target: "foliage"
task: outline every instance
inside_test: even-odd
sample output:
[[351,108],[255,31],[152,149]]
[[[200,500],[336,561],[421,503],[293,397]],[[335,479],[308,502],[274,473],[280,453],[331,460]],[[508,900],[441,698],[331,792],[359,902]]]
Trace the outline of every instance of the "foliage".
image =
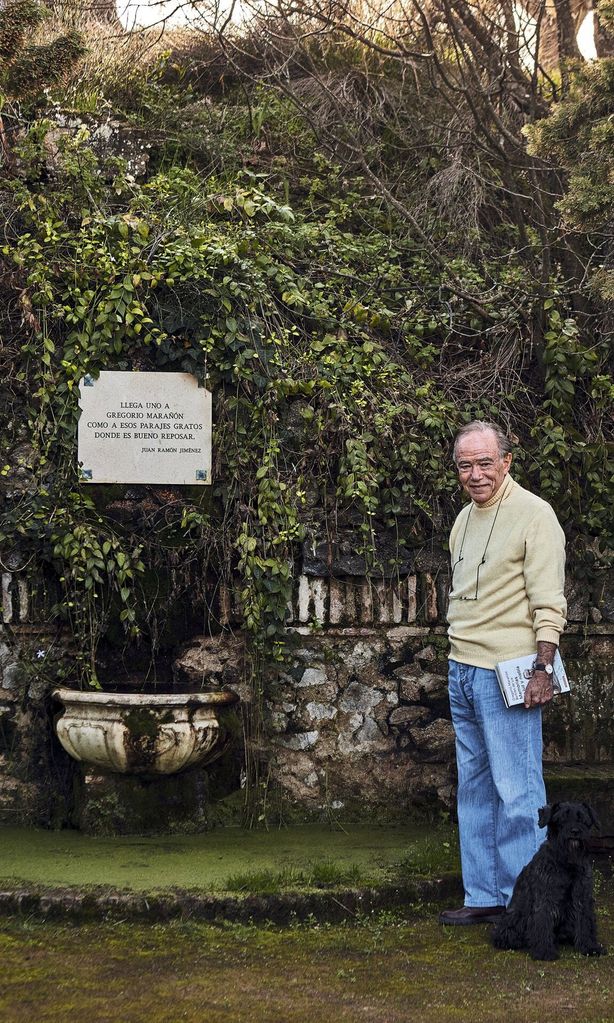
[[614,299],[614,275],[607,262],[612,240],[612,226],[614,219],[614,57],[591,63],[575,76],[569,96],[554,108],[549,117],[537,122],[528,133],[531,151],[555,161],[569,173],[568,185],[558,204],[567,224],[577,231],[588,231],[594,248],[592,278],[595,288],[608,303]]
[[[60,140],[62,179],[54,188],[14,179],[10,190],[17,215],[3,252],[19,273],[33,326],[19,377],[30,388],[29,432],[36,451],[36,489],[12,507],[3,534],[24,538],[24,554],[38,537],[42,556],[69,565],[64,575],[96,597],[103,568],[125,607],[120,616],[135,628],[130,586],[121,571],[123,561],[142,572],[137,540],[123,547],[77,484],[74,456],[78,382],[84,374],[137,365],[207,374],[217,396],[218,511],[233,545],[244,582],[242,597],[246,626],[269,651],[279,637],[291,588],[293,543],[303,536],[310,514],[303,515],[306,483],[331,485],[340,505],[360,512],[368,540],[378,513],[392,524],[413,494],[418,515],[413,527],[418,538],[453,481],[441,465],[454,408],[433,385],[416,386],[427,378],[391,358],[416,340],[398,320],[400,260],[412,267],[412,250],[370,230],[361,241],[343,229],[347,211],[331,212],[325,227],[279,201],[247,179],[224,188],[189,171],[173,167],[138,187],[118,173],[107,181],[83,136]],[[49,124],[37,122],[22,143],[17,155],[38,168]],[[188,540],[209,524],[201,509],[184,510],[179,528]],[[420,333],[430,321],[421,304],[410,318]],[[399,385],[416,396],[412,403],[398,403],[393,394]],[[406,440],[397,451],[391,441],[407,420]],[[429,462],[420,464],[421,434],[429,439]],[[373,409],[375,433],[363,426]]]
[[30,44],[31,37],[50,15],[48,9],[36,0],[12,0],[0,12],[0,80],[7,95],[14,99],[30,99],[38,95],[46,87],[59,82],[67,76],[86,49],[81,36],[76,31],[70,31],[47,42]]
[[[2,256],[3,338],[9,368],[0,385],[9,413],[0,441],[4,501],[0,509],[0,542],[13,548],[34,575],[44,567],[59,587],[50,613],[73,625],[84,684],[97,684],[100,639],[123,628],[130,640],[147,642],[154,659],[179,598],[203,610],[209,573],[231,589],[240,578],[237,600],[250,643],[255,711],[250,724],[256,785],[267,786],[257,762],[266,664],[283,657],[284,625],[300,543],[312,535],[349,531],[366,557],[374,559],[378,534],[393,532],[400,550],[443,544],[455,511],[457,485],[449,458],[454,429],[475,417],[497,419],[520,439],[516,476],[551,500],[565,527],[580,575],[605,562],[611,548],[612,476],[608,418],[613,396],[607,353],[608,315],[602,300],[586,283],[588,267],[609,238],[586,233],[609,207],[608,97],[594,85],[612,73],[606,60],[584,73],[564,103],[530,129],[532,151],[528,154],[521,129],[528,119],[494,109],[489,93],[479,95],[481,116],[474,117],[462,77],[469,66],[467,53],[438,54],[452,78],[438,91],[430,74],[406,74],[405,57],[375,52],[370,40],[308,43],[312,80],[280,85],[253,37],[246,41],[250,73],[233,66],[234,83],[221,103],[199,95],[200,79],[157,51],[137,87],[123,90],[105,63],[95,83],[76,68],[67,87],[50,90],[57,103],[69,100],[94,119],[113,103],[151,142],[150,173],[136,182],[122,160],[95,153],[86,117],[81,128],[59,130],[52,110],[20,112],[0,190],[5,222]],[[109,514],[103,496],[80,486],[75,459],[79,380],[104,369],[186,371],[205,381],[214,393],[214,484],[210,493],[152,491],[140,500],[147,513],[128,520]],[[540,79],[530,116],[548,113],[547,87]],[[6,37],[7,61],[23,51],[23,37]],[[587,180],[593,206],[583,208],[576,176]],[[548,157],[572,169],[569,191]],[[505,63],[505,80],[515,98],[518,81]],[[587,134],[578,148],[569,140],[580,123]],[[575,234],[561,229],[561,211],[574,223]]]
[[[383,207],[358,190],[347,191],[336,167],[323,160],[304,204],[291,206],[247,172],[225,183],[173,165],[137,186],[116,162],[102,166],[88,146],[87,129],[59,139],[60,178],[52,184],[21,177],[8,182],[15,216],[2,253],[18,274],[32,327],[19,377],[30,390],[29,432],[36,451],[36,491],[12,506],[3,534],[24,537],[24,550],[38,540],[45,559],[66,566],[63,577],[97,599],[105,579],[119,599],[121,621],[138,631],[131,579],[145,569],[139,537],[120,539],[78,485],[74,460],[78,381],[105,368],[155,367],[207,376],[216,396],[217,503],[213,519],[196,506],[186,506],[175,529],[196,544],[223,522],[229,553],[221,561],[237,567],[244,581],[241,597],[246,627],[269,654],[279,641],[291,588],[294,545],[331,502],[356,525],[368,550],[378,529],[395,527],[412,546],[426,541],[449,523],[454,482],[446,456],[454,426],[475,412],[494,413],[489,394],[460,407],[449,386],[450,363],[441,375],[436,362],[452,338],[441,309],[442,282],[434,281],[415,242],[390,229]],[[574,420],[579,387],[605,415],[610,387],[594,347],[581,341],[574,318],[560,316],[565,301],[554,286],[547,304],[550,327],[544,338],[547,417],[516,426],[540,445],[542,488],[589,536],[603,531],[607,504],[603,444],[562,428],[561,419]],[[16,154],[34,172],[42,165],[49,121],[34,122]],[[497,321],[514,268],[512,262],[502,270],[501,290],[488,299],[487,314]],[[480,268],[459,257],[455,272],[477,285]],[[456,304],[454,329],[471,328],[475,312]],[[514,399],[529,402],[529,390],[520,386]],[[517,265],[516,272],[527,291],[532,286]],[[570,486],[571,474],[585,486]]]

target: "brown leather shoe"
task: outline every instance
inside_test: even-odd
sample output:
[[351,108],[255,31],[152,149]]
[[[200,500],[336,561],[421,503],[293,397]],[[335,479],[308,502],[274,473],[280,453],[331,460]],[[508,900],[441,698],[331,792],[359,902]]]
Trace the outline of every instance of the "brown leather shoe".
[[466,907],[456,910],[447,910],[442,912],[439,916],[439,923],[446,925],[469,925],[495,922],[500,915],[505,912],[505,906],[494,906],[492,907]]

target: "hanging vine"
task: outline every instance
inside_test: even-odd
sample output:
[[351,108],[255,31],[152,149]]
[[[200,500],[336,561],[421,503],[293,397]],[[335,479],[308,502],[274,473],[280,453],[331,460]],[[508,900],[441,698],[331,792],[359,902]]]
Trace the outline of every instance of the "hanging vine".
[[[268,669],[284,658],[285,624],[300,544],[323,528],[352,530],[358,548],[373,558],[381,531],[393,532],[399,549],[442,542],[454,513],[456,485],[448,450],[457,425],[476,416],[499,418],[525,442],[519,478],[538,482],[573,536],[578,558],[606,562],[612,496],[604,416],[612,391],[604,354],[572,313],[556,266],[547,281],[537,281],[519,252],[509,250],[513,224],[486,225],[484,249],[474,257],[463,242],[450,259],[454,284],[438,274],[400,215],[357,173],[350,179],[338,162],[323,153],[293,107],[258,85],[248,119],[238,99],[217,134],[224,161],[192,159],[194,126],[206,115],[171,88],[165,92],[158,75],[141,94],[145,119],[183,110],[188,128],[173,150],[161,143],[148,175],[136,181],[124,159],[95,152],[88,124],[61,131],[53,117],[11,106],[15,129],[0,193],[5,223],[2,245],[3,339],[11,366],[0,386],[10,414],[0,440],[1,489],[0,538],[36,574],[51,574],[58,590],[48,612],[75,634],[81,685],[98,685],[98,643],[113,629],[122,629],[128,643],[146,635],[154,651],[160,632],[157,609],[195,593],[202,604],[209,572],[237,594],[241,624],[247,638],[252,697],[247,746],[252,821],[268,774],[260,754]],[[210,493],[150,494],[145,518],[137,523],[111,516],[104,500],[79,484],[76,456],[79,380],[104,369],[183,371],[205,381],[214,394],[213,483]],[[271,155],[265,169],[254,170],[239,157],[243,147],[282,136],[282,128],[292,134],[299,170],[289,167],[290,157]],[[418,168],[427,181],[438,161],[427,153]],[[445,219],[434,226],[434,237],[443,246]],[[480,311],[460,293],[481,294]],[[534,345],[537,320],[545,327]]]

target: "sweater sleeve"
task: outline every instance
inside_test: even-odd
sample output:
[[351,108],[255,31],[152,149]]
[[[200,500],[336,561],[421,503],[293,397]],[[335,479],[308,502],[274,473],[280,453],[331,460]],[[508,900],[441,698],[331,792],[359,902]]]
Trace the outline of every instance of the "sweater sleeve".
[[550,505],[544,504],[542,508],[536,509],[526,534],[524,568],[525,585],[536,641],[545,641],[559,645],[560,635],[565,627],[567,606],[564,594],[565,570],[565,536]]

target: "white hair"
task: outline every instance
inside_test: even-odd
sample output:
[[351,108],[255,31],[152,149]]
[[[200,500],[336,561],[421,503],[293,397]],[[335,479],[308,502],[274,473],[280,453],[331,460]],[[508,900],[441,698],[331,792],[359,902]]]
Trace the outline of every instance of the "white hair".
[[500,457],[502,458],[512,451],[512,444],[507,434],[496,424],[488,421],[476,420],[462,426],[455,437],[454,446],[454,459],[456,462],[459,442],[465,437],[472,433],[481,433],[492,432],[496,440]]

